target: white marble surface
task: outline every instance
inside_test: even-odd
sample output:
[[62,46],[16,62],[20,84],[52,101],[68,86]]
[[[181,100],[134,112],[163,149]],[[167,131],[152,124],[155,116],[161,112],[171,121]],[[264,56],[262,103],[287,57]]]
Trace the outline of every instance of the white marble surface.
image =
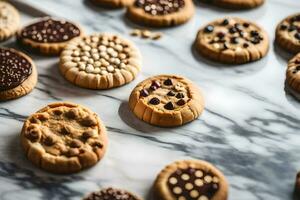
[[[286,200],[291,199],[295,175],[300,168],[300,104],[284,91],[285,69],[289,56],[273,46],[275,25],[286,16],[300,10],[299,0],[270,0],[263,6],[257,9],[242,12],[223,10],[197,3],[197,15],[188,23],[177,28],[162,29],[164,36],[160,41],[149,41],[130,37],[129,32],[135,25],[124,19],[124,10],[105,10],[98,8],[83,0],[12,0],[22,11],[22,23],[24,24],[32,18],[41,15],[38,10],[53,16],[65,17],[81,24],[88,33],[106,31],[119,33],[133,40],[141,50],[144,61],[142,71],[135,81],[121,88],[104,91],[95,91],[83,89],[73,86],[62,78],[57,69],[58,57],[49,58],[30,54],[38,66],[39,82],[35,90],[27,96],[13,101],[0,103],[0,200],[33,199],[80,199],[83,195],[100,187],[113,186],[124,188],[132,191],[147,199],[156,174],[167,164],[175,160],[190,157],[210,161],[224,172],[230,183],[230,200]],[[107,127],[110,141],[109,148],[104,160],[92,168],[81,173],[67,176],[56,176],[42,171],[33,166],[25,157],[20,146],[19,135],[23,119],[48,103],[62,100],[67,100],[86,105],[99,114]],[[169,129],[150,126],[136,119],[128,110],[127,100],[131,90],[140,81],[152,75],[161,73],[171,73],[183,75],[194,81],[202,88],[206,101],[206,109],[202,116],[194,122],[180,128]],[[268,56],[260,61],[251,64],[239,66],[226,66],[205,60],[194,54],[191,46],[199,27],[212,20],[224,16],[237,16],[254,20],[265,28],[270,36],[271,46]],[[28,7],[20,6],[20,1],[38,9],[33,11]],[[15,47],[13,39],[1,45]]]

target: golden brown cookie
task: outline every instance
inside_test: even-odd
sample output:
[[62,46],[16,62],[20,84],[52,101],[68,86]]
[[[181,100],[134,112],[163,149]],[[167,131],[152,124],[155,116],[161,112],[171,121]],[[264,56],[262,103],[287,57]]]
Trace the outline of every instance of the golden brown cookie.
[[228,195],[228,184],[223,174],[215,167],[211,164],[207,162],[199,160],[181,160],[173,163],[165,167],[160,173],[156,179],[154,186],[155,199],[160,200],[226,200]]
[[77,37],[83,35],[82,29],[77,25],[71,22],[61,19],[57,19],[49,17],[38,19],[38,20],[26,26],[19,31],[17,37],[18,42],[25,46],[29,48],[45,55],[59,55],[59,54],[68,42]]
[[89,195],[82,199],[85,200],[142,200],[142,199],[131,193],[125,190],[113,188],[107,188],[99,191],[90,193]]
[[131,93],[129,100],[129,104],[130,108],[138,118],[150,124],[165,127],[179,126],[195,120],[202,112],[204,108],[204,101],[197,86],[186,78],[174,75],[159,75],[147,79],[138,84]]
[[286,72],[286,88],[291,94],[297,98],[299,98],[300,96],[300,53],[299,53],[289,61]]
[[136,0],[132,6],[128,7],[126,15],[131,20],[136,23],[156,27],[163,27],[179,25],[184,23],[188,21],[194,15],[195,9],[192,0]]
[[77,172],[94,165],[104,156],[107,146],[107,141],[106,130],[103,124],[96,114],[87,108],[73,103],[62,102],[60,103],[53,103],[38,111],[29,117],[24,123],[21,135],[21,141],[24,149],[29,160],[33,162],[37,166],[49,172],[65,174]]
[[32,91],[35,86],[37,82],[37,71],[34,62],[28,56],[23,53],[13,49],[4,48],[0,48],[0,100],[6,100],[15,99],[25,95]]
[[249,9],[257,7],[261,5],[266,1],[264,0],[200,0],[207,3],[215,4],[213,5],[219,6],[224,8],[233,9],[238,9],[236,10],[243,9]]
[[141,64],[141,56],[139,51],[132,42],[119,36],[114,34],[103,33],[101,34],[95,34],[75,39],[66,46],[60,57],[60,71],[65,78],[72,83],[78,86],[91,89],[106,89],[121,86],[132,81],[136,77],[140,70]]
[[219,62],[231,64],[239,64],[246,63],[258,60],[265,56],[267,54],[269,47],[269,41],[267,33],[264,30],[254,23],[249,21],[234,17],[235,18],[231,18],[219,19],[208,24],[200,29],[195,42],[195,46],[198,52],[206,58]]
[[276,29],[276,43],[282,48],[291,53],[300,53],[300,13],[297,13],[286,18],[279,23]]
[[121,8],[129,6],[133,4],[134,0],[90,0],[95,4],[103,7],[112,8]]
[[17,9],[7,2],[3,1],[0,1],[0,41],[3,41],[9,38],[14,35],[17,31],[19,27],[20,21],[20,19],[19,12],[16,10]]

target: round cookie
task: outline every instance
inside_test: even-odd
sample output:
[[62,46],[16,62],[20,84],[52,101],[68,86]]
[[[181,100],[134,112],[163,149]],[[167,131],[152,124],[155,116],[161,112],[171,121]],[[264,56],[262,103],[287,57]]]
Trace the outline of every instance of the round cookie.
[[276,29],[276,43],[282,48],[291,53],[295,54],[300,52],[300,13],[299,13],[288,17],[281,21],[278,25]]
[[233,17],[235,18],[228,18],[215,20],[199,30],[195,43],[195,46],[198,52],[206,58],[219,62],[231,64],[239,64],[246,63],[258,60],[265,56],[267,54],[269,47],[269,41],[267,33],[261,28],[255,24],[251,22],[239,18]]
[[145,25],[156,27],[162,27],[173,26],[182,24],[186,22],[194,15],[195,9],[192,0],[136,0],[134,4],[127,9],[127,17],[134,22]]
[[286,72],[286,88],[288,91],[289,92],[298,99],[300,100],[300,53],[299,53],[289,61]]
[[121,8],[129,6],[133,4],[134,2],[134,0],[90,0],[95,4],[103,7],[112,8]]
[[10,4],[4,1],[0,1],[0,41],[3,41],[9,38],[14,35],[17,31],[19,27],[20,22],[20,18],[19,13],[16,9],[15,7],[14,7]]
[[94,165],[104,156],[107,146],[107,141],[106,130],[103,124],[97,115],[97,114],[82,106],[71,103],[61,102],[63,103],[53,103],[38,111],[29,117],[24,123],[21,135],[21,141],[24,149],[29,160],[37,166],[49,172],[64,174],[77,172]]
[[108,189],[103,189],[99,191],[90,193],[89,195],[82,199],[85,200],[143,200],[141,199],[135,195],[127,191],[121,189],[111,188],[106,188]]
[[13,49],[4,48],[0,48],[0,100],[9,100],[18,98],[27,94],[32,91],[35,86],[37,82],[37,71],[35,65],[32,60],[28,56],[23,53]]
[[140,70],[141,64],[141,56],[139,51],[132,42],[117,35],[105,33],[100,34],[95,34],[75,39],[66,46],[60,57],[60,71],[65,78],[72,83],[78,86],[91,89],[107,89],[121,86],[132,81],[136,77]]
[[58,55],[69,41],[84,34],[83,33],[82,29],[77,25],[71,22],[61,19],[57,19],[49,17],[45,17],[38,20],[22,28],[18,33],[17,38],[18,42],[25,46],[29,48],[45,55]]
[[235,9],[249,9],[257,7],[261,5],[266,1],[264,0],[201,0],[204,2],[213,4],[217,6],[224,7],[222,8]]
[[129,104],[130,108],[138,118],[150,124],[165,127],[179,126],[195,120],[202,112],[204,108],[204,100],[198,88],[195,84],[183,77],[172,75],[159,75],[147,79],[138,84],[131,93],[129,100]]
[[220,171],[211,164],[207,162],[199,160],[184,160],[175,162],[165,167],[160,173],[157,177],[154,186],[154,191],[155,199],[164,200],[226,200],[228,195],[228,184],[224,176],[221,171]]

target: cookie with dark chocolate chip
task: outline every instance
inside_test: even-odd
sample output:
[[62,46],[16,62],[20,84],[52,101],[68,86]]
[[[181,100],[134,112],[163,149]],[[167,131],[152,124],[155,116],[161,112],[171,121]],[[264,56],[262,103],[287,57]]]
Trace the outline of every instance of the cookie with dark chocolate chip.
[[214,21],[201,28],[199,31],[195,41],[195,46],[197,50],[200,54],[206,58],[219,62],[231,64],[239,64],[246,63],[258,60],[265,56],[267,54],[269,47],[269,41],[267,33],[260,27],[254,23],[240,18],[235,17],[231,18],[219,19]]
[[186,78],[180,76],[170,75],[159,75],[147,79],[138,84],[131,93],[129,100],[129,104],[130,108],[138,118],[148,123],[159,126],[166,127],[179,126],[192,121],[199,117],[204,108],[204,100],[197,86]]
[[161,27],[174,26],[182,24],[186,22],[194,15],[195,9],[192,0],[135,0],[134,4],[128,7],[126,14],[128,18],[134,22],[144,25],[157,27]]
[[17,31],[19,27],[20,22],[20,18],[19,13],[16,8],[9,3],[5,1],[0,1],[0,41],[3,41],[9,38],[14,35]]
[[129,6],[133,4],[134,2],[134,0],[91,0],[91,2],[102,7],[115,9],[120,8],[128,7]]
[[32,91],[35,86],[37,82],[37,71],[34,63],[30,57],[19,51],[12,49],[4,48],[0,48],[0,100],[6,100],[15,99],[25,95]]
[[89,195],[83,198],[83,200],[143,200],[132,193],[125,190],[113,188],[105,188],[107,189],[102,189],[102,190],[90,193]]
[[228,195],[228,185],[227,181],[222,172],[218,170],[215,166],[207,162],[199,160],[183,160],[181,161],[177,161],[165,167],[158,175],[154,184],[154,193],[155,199],[164,200],[226,200]]
[[33,114],[25,121],[22,129],[21,136],[22,145],[29,160],[33,162],[37,166],[47,171],[54,173],[65,174],[77,172],[94,165],[101,160],[105,153],[107,146],[107,139],[105,127],[101,121],[95,113],[84,107],[79,105],[65,102],[60,103],[53,103]]
[[24,27],[18,32],[17,37],[17,41],[21,44],[44,55],[58,55],[62,50],[68,42],[75,38],[83,35],[82,29],[77,25],[71,22],[67,21],[63,19],[57,19],[49,17],[38,19],[38,20]]
[[296,98],[300,100],[300,53],[299,53],[291,59],[288,63],[287,69],[286,72],[286,87],[287,91],[291,94]]
[[300,53],[300,13],[298,13],[293,15],[289,16],[281,21],[278,25],[276,29],[276,42],[280,47],[289,52],[295,54]]
[[255,8],[262,5],[265,1],[266,0],[199,0],[202,2],[212,4],[221,7],[231,9],[241,10],[242,9],[250,9]]

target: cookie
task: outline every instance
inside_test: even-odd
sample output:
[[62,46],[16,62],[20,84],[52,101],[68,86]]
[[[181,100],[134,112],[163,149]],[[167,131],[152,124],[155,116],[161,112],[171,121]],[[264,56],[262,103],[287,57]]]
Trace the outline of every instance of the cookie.
[[17,41],[24,46],[30,49],[38,52],[45,55],[58,55],[62,50],[68,42],[77,37],[83,35],[82,29],[77,25],[71,22],[61,19],[57,19],[49,17],[45,17],[38,20],[26,26],[19,31],[17,35]]
[[294,190],[294,194],[299,198],[300,198],[300,172],[298,172],[296,178],[295,186]]
[[4,48],[0,48],[0,100],[9,100],[18,98],[27,94],[32,91],[35,86],[37,82],[37,71],[35,65],[32,60],[28,56],[23,53],[13,49]]
[[134,2],[134,0],[90,0],[95,4],[103,7],[112,8],[121,8],[129,6],[133,4]]
[[276,43],[282,48],[287,51],[291,53],[296,54],[300,52],[300,13],[299,13],[288,17],[279,23],[276,29]]
[[60,70],[62,74],[67,80],[76,85],[84,88],[95,89],[106,89],[121,86],[132,81],[137,75],[140,70],[141,64],[141,56],[139,51],[133,43],[117,35],[105,33],[101,34],[95,34],[75,39],[66,46],[60,57]]
[[138,118],[150,124],[165,127],[179,126],[195,120],[202,112],[204,108],[204,101],[197,86],[187,79],[183,77],[174,75],[159,75],[147,79],[138,84],[131,93],[129,100],[129,107]]
[[286,88],[288,91],[289,92],[298,99],[300,99],[299,96],[300,98],[300,53],[299,53],[289,61],[286,72]]
[[134,4],[128,7],[126,15],[132,21],[139,24],[156,27],[163,27],[174,26],[182,24],[188,21],[194,15],[195,9],[192,0],[136,0]]
[[200,54],[206,58],[219,62],[231,64],[239,64],[246,63],[258,60],[265,56],[267,54],[269,47],[269,40],[266,32],[261,28],[252,22],[235,17],[231,18],[219,19],[210,23],[204,27],[199,30],[195,43],[195,47]]
[[154,191],[155,199],[164,200],[226,200],[228,195],[228,184],[224,176],[221,171],[220,171],[211,164],[207,162],[199,160],[184,160],[175,162],[165,167],[160,173],[156,179],[154,186]]
[[261,5],[266,1],[264,0],[200,0],[206,3],[211,3],[211,4],[225,8],[232,9],[249,9],[257,7]]
[[97,114],[82,106],[72,103],[63,102],[59,103],[53,103],[38,111],[29,117],[24,123],[21,135],[21,142],[28,158],[33,164],[47,171],[54,173],[64,174],[77,172],[94,165],[104,156],[107,145],[106,129],[101,121],[98,117]]
[[14,7],[10,4],[4,1],[0,1],[0,41],[3,41],[9,38],[14,35],[17,31],[19,27],[20,22],[20,18],[19,13],[16,9],[15,7]]
[[103,189],[99,191],[91,193],[86,197],[82,199],[84,200],[141,200],[140,198],[133,194],[127,191],[121,189],[111,188],[106,188],[108,189]]

